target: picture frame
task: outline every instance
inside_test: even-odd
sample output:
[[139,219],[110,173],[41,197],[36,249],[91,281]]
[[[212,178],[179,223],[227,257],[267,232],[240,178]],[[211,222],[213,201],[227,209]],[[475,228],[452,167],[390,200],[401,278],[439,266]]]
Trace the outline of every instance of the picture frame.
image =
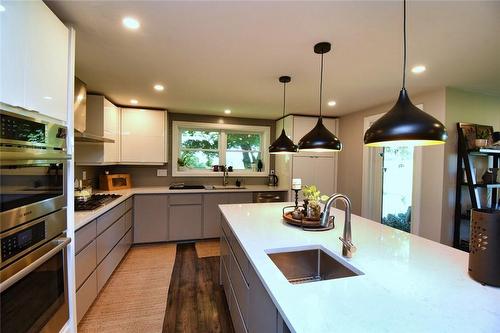
[[475,149],[476,131],[476,124],[459,124],[462,129],[467,145],[467,149],[470,150]]

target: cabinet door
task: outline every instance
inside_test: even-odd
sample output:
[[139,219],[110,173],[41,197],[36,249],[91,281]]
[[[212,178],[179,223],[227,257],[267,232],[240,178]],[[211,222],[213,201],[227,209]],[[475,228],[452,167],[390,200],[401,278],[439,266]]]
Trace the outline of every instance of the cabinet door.
[[[336,192],[335,175],[336,172],[335,167],[336,167],[335,158],[331,157],[317,156],[319,157],[307,156],[293,156],[293,178],[302,178],[302,185],[316,185],[322,194],[330,195]],[[302,192],[299,192],[299,199],[301,200],[304,198]]]
[[248,333],[276,333],[278,320],[278,313],[274,304],[253,268],[249,268],[248,272],[250,293],[248,317]]
[[134,243],[143,243],[167,241],[168,239],[167,235],[168,221],[167,211],[168,197],[167,195],[134,195]]
[[175,205],[169,207],[169,240],[174,241],[192,239],[198,239],[202,238],[202,205]]
[[226,193],[216,193],[212,194],[204,194],[203,219],[203,238],[215,238],[220,236],[220,232],[221,214],[217,205],[227,203],[227,197],[228,197]]
[[121,161],[135,163],[164,163],[166,160],[165,137],[165,111],[134,109],[124,109],[121,110]]
[[26,22],[33,22],[33,16],[31,11],[27,11],[26,7],[31,6],[29,2],[24,2],[6,1],[1,3],[5,7],[5,11],[0,13],[0,48],[1,52],[0,57],[0,101],[7,104],[24,107],[24,85],[25,83],[24,68],[26,56],[27,41],[30,28],[30,24],[26,24]]
[[315,184],[322,194],[330,196],[336,192],[335,179],[335,175],[336,171],[335,168],[336,164],[335,162],[335,158],[329,157],[316,157],[313,162],[314,168]]
[[104,108],[103,112],[104,120],[104,129],[103,133],[104,137],[112,139],[116,142],[112,143],[104,143],[104,155],[103,160],[105,163],[118,162],[120,161],[119,154],[120,141],[119,130],[119,108],[106,99],[104,99]]
[[31,19],[22,21],[28,28],[28,37],[26,41],[25,84],[25,107],[63,121],[67,121],[68,71],[69,30],[42,1],[28,1],[26,5],[26,13],[30,12]]

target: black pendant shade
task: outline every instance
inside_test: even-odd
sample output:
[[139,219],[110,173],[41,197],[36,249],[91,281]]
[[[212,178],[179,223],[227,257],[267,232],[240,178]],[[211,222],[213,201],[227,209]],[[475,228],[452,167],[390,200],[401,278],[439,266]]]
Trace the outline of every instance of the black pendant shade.
[[432,145],[441,144],[445,142],[448,136],[444,125],[438,120],[418,108],[411,102],[406,89],[402,88],[400,92],[398,100],[392,109],[374,123],[366,132],[364,138],[364,143],[368,146],[379,147],[395,145]]
[[331,44],[327,42],[316,43],[314,47],[314,52],[321,55],[321,69],[319,99],[319,117],[317,123],[313,129],[300,139],[298,146],[300,151],[326,152],[333,151],[338,151],[342,150],[342,145],[339,139],[324,126],[322,119],[322,93],[323,71],[323,55],[331,50]]
[[284,121],[286,106],[286,83],[288,83],[292,80],[290,76],[282,76],[279,78],[279,82],[283,83],[283,128],[280,135],[269,147],[269,154],[292,154],[297,153],[298,149],[297,145],[295,145],[291,139],[286,135],[284,127],[285,121]]
[[364,135],[364,142],[366,146],[379,147],[403,145],[414,146],[435,145],[445,143],[448,137],[445,126],[438,120],[415,106],[411,102],[405,87],[406,79],[407,48],[406,23],[406,0],[403,0],[403,68],[402,87],[397,101],[391,110],[371,125]]
[[309,151],[321,152],[334,151],[338,151],[342,150],[342,145],[339,139],[324,126],[322,120],[321,116],[314,128],[303,137],[299,142],[300,150]]
[[283,128],[280,135],[269,147],[269,152],[272,154],[292,154],[297,152],[297,145],[295,145],[291,139],[287,136],[284,129]]

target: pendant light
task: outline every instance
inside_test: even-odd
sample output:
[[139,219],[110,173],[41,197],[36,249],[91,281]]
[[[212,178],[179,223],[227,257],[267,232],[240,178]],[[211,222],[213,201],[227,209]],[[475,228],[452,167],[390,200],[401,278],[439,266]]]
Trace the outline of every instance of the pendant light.
[[405,86],[406,76],[407,49],[406,34],[406,0],[403,0],[403,74],[402,87],[397,101],[390,111],[375,122],[366,132],[364,136],[364,142],[366,146],[379,147],[401,145],[418,146],[444,144],[448,136],[445,127],[440,121],[416,107],[410,100]]
[[279,76],[279,82],[283,83],[283,128],[279,137],[269,146],[269,150],[270,154],[292,154],[297,153],[298,149],[297,145],[295,145],[291,139],[286,135],[285,130],[285,122],[286,100],[286,84],[291,81],[291,76]]
[[319,102],[320,102],[319,109],[319,117],[317,123],[313,129],[303,137],[301,139],[298,144],[300,151],[325,152],[342,150],[342,145],[339,139],[323,125],[322,116],[322,95],[323,73],[323,55],[331,50],[331,44],[327,42],[322,42],[314,45],[314,52],[317,54],[321,54],[321,70],[320,79]]

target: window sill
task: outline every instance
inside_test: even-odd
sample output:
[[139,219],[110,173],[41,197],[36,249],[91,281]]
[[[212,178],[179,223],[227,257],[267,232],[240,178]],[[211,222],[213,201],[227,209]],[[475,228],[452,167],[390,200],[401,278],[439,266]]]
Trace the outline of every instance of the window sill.
[[[206,171],[207,172],[200,171],[181,171],[173,170],[172,175],[174,177],[216,177],[220,178],[224,176],[222,172],[218,172]],[[267,171],[257,172],[240,172],[236,171],[234,172],[229,172],[228,175],[229,178],[233,178],[240,177],[238,178],[263,177],[267,177],[268,175]]]

